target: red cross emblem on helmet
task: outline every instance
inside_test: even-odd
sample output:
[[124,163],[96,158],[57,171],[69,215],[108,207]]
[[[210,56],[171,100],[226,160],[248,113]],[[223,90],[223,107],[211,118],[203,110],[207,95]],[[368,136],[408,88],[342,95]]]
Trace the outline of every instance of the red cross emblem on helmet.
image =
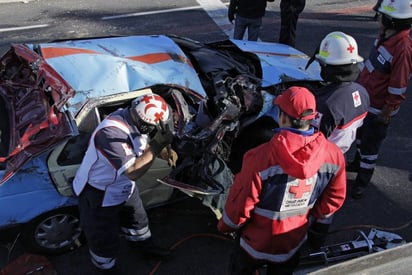
[[158,125],[160,121],[165,122],[169,117],[169,109],[167,104],[164,99],[160,96],[155,94],[146,94],[135,99],[134,102],[133,107],[136,113],[142,121],[152,125]]
[[353,52],[355,49],[350,43],[349,46],[347,49],[349,53],[353,53]]

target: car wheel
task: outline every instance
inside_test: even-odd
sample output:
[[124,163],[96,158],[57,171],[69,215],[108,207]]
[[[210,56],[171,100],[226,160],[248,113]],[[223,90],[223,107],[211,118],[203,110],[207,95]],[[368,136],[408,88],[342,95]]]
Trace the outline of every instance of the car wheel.
[[25,246],[30,249],[36,252],[50,254],[59,254],[77,248],[80,244],[79,240],[81,233],[79,218],[78,212],[74,209],[61,209],[49,212],[38,217],[28,224],[24,229],[22,233],[22,239]]

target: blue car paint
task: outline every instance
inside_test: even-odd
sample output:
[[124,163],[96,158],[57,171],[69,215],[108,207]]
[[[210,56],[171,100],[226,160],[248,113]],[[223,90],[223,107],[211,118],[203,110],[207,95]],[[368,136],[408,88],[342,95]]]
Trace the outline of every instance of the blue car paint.
[[322,81],[320,74],[320,67],[318,62],[313,62],[311,66],[306,70],[305,68],[309,58],[306,54],[294,48],[287,45],[274,43],[237,40],[232,39],[231,42],[244,52],[250,52],[256,54],[260,60],[263,74],[262,79],[262,86],[265,87],[278,84],[282,82],[295,81],[293,80],[301,81],[305,80],[312,81]]
[[[185,87],[195,92],[202,97],[206,98],[206,93],[193,66],[185,54],[173,40],[166,36],[158,35],[151,36],[134,36],[79,40],[73,40],[60,42],[39,44],[43,57],[51,67],[63,77],[76,92],[75,96],[69,100],[69,110],[75,115],[86,99],[93,97],[97,97],[136,90],[159,84],[170,84]],[[28,45],[31,49],[35,45]]]
[[[6,227],[10,227],[29,222],[34,218],[42,214],[55,209],[67,206],[72,206],[77,205],[77,199],[74,197],[61,196],[53,185],[48,173],[47,164],[47,152],[41,155],[33,159],[27,163],[9,180],[0,186],[0,228]],[[4,172],[0,171],[0,177]]]

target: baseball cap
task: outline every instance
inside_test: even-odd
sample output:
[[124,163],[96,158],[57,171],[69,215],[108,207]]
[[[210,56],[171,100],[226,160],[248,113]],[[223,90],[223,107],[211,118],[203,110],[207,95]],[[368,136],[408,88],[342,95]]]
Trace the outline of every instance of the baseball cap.
[[302,120],[310,120],[315,118],[317,114],[316,109],[316,101],[314,96],[307,88],[295,86],[292,86],[287,89],[281,94],[277,96],[274,100],[274,104],[278,105],[280,109],[291,117]]

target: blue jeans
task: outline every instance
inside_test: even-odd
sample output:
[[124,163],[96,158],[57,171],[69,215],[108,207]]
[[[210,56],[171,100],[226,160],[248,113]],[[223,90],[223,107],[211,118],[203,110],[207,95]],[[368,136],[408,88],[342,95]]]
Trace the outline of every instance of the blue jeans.
[[247,28],[248,31],[248,40],[251,41],[257,41],[259,34],[260,28],[262,24],[262,18],[247,18],[236,15],[235,21],[234,38],[239,40],[243,39],[243,37],[246,31]]

